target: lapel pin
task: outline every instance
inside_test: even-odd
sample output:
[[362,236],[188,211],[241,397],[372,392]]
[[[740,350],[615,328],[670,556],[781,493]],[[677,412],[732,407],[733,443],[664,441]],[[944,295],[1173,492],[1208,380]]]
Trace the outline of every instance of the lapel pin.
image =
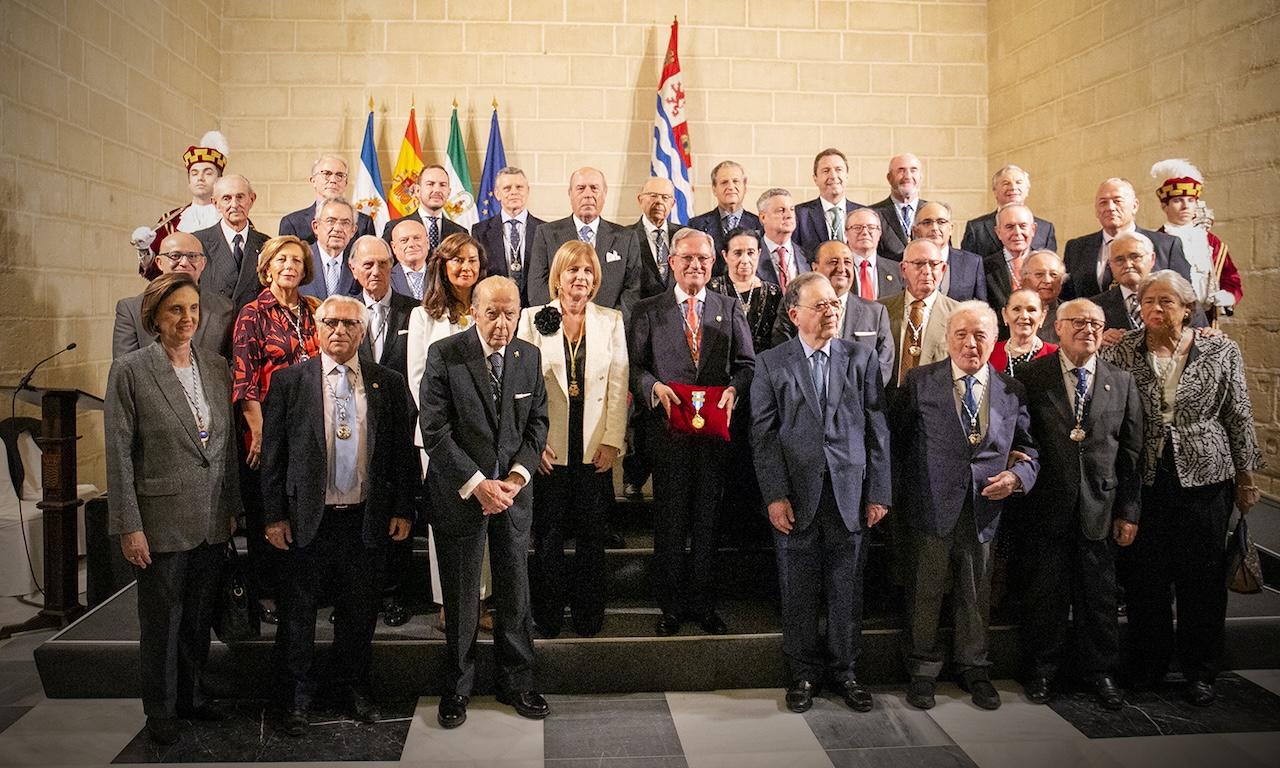
[[722,320],[722,316],[718,315],[715,318],[716,322],[721,322]]
[[1111,389],[1111,385],[1109,384],[1104,384],[1104,390],[1106,391],[1110,391]]
[[890,282],[894,280],[894,276],[892,275],[885,275],[886,279],[886,280]]
[[519,350],[513,350],[513,353],[516,358],[517,358],[521,355],[520,354]]
[[373,382],[371,386],[372,386],[373,389],[378,389],[379,387],[379,383],[377,382]]

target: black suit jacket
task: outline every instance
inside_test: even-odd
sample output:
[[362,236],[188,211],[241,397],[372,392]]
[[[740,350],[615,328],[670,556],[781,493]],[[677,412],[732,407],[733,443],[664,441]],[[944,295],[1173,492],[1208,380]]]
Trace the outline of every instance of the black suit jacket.
[[948,286],[946,294],[957,301],[962,301],[974,299],[987,302],[988,294],[986,276],[982,256],[965,250],[952,247],[948,249],[947,265]]
[[[1066,245],[1064,261],[1068,276],[1062,287],[1062,299],[1085,298],[1097,295],[1111,286],[1113,281],[1109,265],[1104,267],[1101,284],[1098,279],[1096,270],[1098,254],[1103,244],[1103,234],[1100,230],[1091,234],[1069,240]],[[1153,271],[1171,269],[1190,280],[1190,267],[1185,257],[1181,240],[1174,236],[1138,227],[1136,231],[1150,239],[1155,247],[1156,257]]]
[[[500,403],[494,405],[487,363],[477,329],[473,328],[433,343],[427,353],[426,373],[421,381],[419,421],[428,458],[428,486],[433,502],[433,525],[439,535],[459,537],[474,534],[484,527],[484,515],[474,494],[463,500],[458,491],[478,472],[488,479],[504,479],[516,463],[535,474],[548,434],[545,382],[538,348],[515,337],[505,349]],[[531,482],[521,489],[513,506],[504,512],[518,530],[528,531],[532,517]]]
[[504,236],[504,226],[501,214],[496,215],[480,221],[471,228],[471,235],[484,246],[486,257],[486,275],[500,275],[510,277],[516,281],[520,289],[521,305],[525,307],[529,306],[527,288],[528,270],[538,227],[546,222],[530,214],[526,218],[521,245],[522,259],[522,270],[515,276],[511,275],[507,257]]
[[[392,240],[392,234],[396,225],[407,219],[416,220],[428,227],[421,213],[421,208],[408,216],[394,219],[388,222],[384,227],[381,237],[390,244]],[[444,216],[442,211],[441,215],[440,238],[441,242],[450,235],[458,233],[467,233],[467,229]],[[431,250],[428,246],[428,256]]]
[[652,408],[653,383],[674,381],[687,384],[717,386],[733,385],[741,401],[750,387],[755,358],[752,337],[741,302],[708,289],[705,295],[701,327],[702,338],[698,366],[694,365],[685,333],[684,313],[677,305],[673,287],[661,294],[641,300],[637,305],[628,329],[628,343],[630,367],[630,386],[638,408],[650,409],[655,417],[666,418],[661,407]]
[[[601,218],[598,224],[595,247],[603,273],[599,290],[594,300],[597,305],[620,310],[628,321],[641,293],[643,283],[640,246],[633,229]],[[549,278],[551,262],[558,248],[568,241],[579,239],[572,216],[546,223],[539,227],[528,270],[528,296],[531,307],[550,303]]]
[[983,262],[984,276],[986,287],[986,302],[996,311],[1000,332],[1000,338],[1008,338],[1008,331],[1001,313],[1013,291],[1012,282],[1012,276],[1002,248],[984,257]]
[[[641,219],[631,226],[639,243],[642,278],[641,297],[647,297],[659,294],[666,290],[671,280],[669,271],[667,280],[664,281],[659,273],[655,254],[650,244],[644,224]],[[680,225],[668,222],[666,225],[669,244],[672,237],[680,229]]]
[[[878,251],[881,256],[897,261],[901,261],[903,252],[910,239],[909,233],[904,232],[895,201],[890,196],[869,206],[880,214],[881,220],[881,236],[878,247]],[[918,216],[919,208],[928,201],[919,198],[914,205],[914,210]]]
[[1143,441],[1143,412],[1133,375],[1098,358],[1091,393],[1082,423],[1087,436],[1081,443],[1069,439],[1075,425],[1074,398],[1067,395],[1059,354],[1052,354],[1018,367],[1015,377],[1025,386],[1031,427],[1039,452],[1040,470],[1034,487],[1017,505],[1035,518],[1024,528],[1035,535],[1053,538],[1073,537],[1076,527],[1088,540],[1101,540],[1109,535],[1113,518],[1139,522],[1141,477],[1138,463]]
[[269,236],[250,227],[247,232],[247,241],[244,247],[243,259],[238,269],[220,223],[193,234],[201,242],[206,258],[206,266],[201,278],[202,293],[206,290],[217,292],[231,301],[237,312],[246,304],[256,298],[262,289],[257,274],[258,255]]
[[[263,443],[261,478],[265,522],[289,521],[295,546],[304,547],[315,537],[324,514],[329,458],[324,426],[322,360],[319,356],[276,371],[263,404]],[[389,542],[389,521],[393,516],[413,521],[412,484],[417,477],[411,435],[410,399],[403,379],[393,371],[363,360],[360,365],[365,391],[366,456],[365,503],[362,537],[366,548]]]
[[[716,259],[713,269],[713,276],[719,276],[725,274],[727,267],[723,254],[727,247],[726,232],[723,230],[720,211],[718,207],[690,219],[688,226],[706,233],[712,237],[715,245]],[[757,215],[744,209],[740,213],[739,228],[751,229],[763,234],[763,227]]]
[[[1002,245],[995,232],[997,210],[967,222],[961,244],[961,249],[977,254],[986,254],[1002,249]],[[1053,223],[1035,216],[1036,231],[1032,241],[1032,249],[1036,250],[1045,249],[1057,252],[1056,234]]]
[[[315,215],[316,202],[304,208],[290,213],[281,219],[279,230],[280,236],[291,235],[296,236],[310,245],[317,241],[311,225]],[[376,234],[374,220],[364,213],[357,212],[356,232],[344,251],[344,256],[349,256],[355,240],[364,235]]]
[[[831,240],[828,224],[821,198],[814,198],[797,205],[795,210],[796,220],[796,229],[791,239],[807,253],[814,254],[821,243]],[[850,212],[867,206],[846,200],[846,218]]]
[[[1114,328],[1125,330],[1131,330],[1134,326],[1130,323],[1121,288],[1118,284],[1113,284],[1111,288],[1095,296],[1089,299],[1103,309],[1105,326],[1108,330]],[[1200,328],[1209,327],[1209,321],[1205,313],[1197,306],[1192,312],[1190,323],[1192,327]]]
[[[407,380],[407,345],[409,321],[412,311],[421,304],[412,298],[392,291],[390,295],[390,305],[381,359],[374,361],[380,365],[395,371]],[[367,332],[359,348],[362,360],[372,360],[372,346],[369,334]],[[355,297],[363,301],[363,294],[359,293]]]

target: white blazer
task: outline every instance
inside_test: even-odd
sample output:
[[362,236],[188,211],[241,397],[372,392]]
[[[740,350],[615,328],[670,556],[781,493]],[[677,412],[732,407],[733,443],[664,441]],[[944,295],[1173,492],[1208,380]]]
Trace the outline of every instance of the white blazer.
[[[583,392],[584,406],[582,463],[590,463],[601,443],[618,448],[620,456],[625,449],[629,366],[622,312],[589,302],[586,307],[586,332]],[[563,328],[545,336],[534,327],[534,316],[543,307],[535,306],[522,311],[517,337],[539,347],[547,393],[547,408],[549,420],[548,445],[556,457],[552,464],[568,465],[568,423],[569,417],[568,374],[564,349]],[[559,310],[559,300],[553,300],[549,305]]]
[[[408,328],[407,367],[409,389],[416,404],[420,407],[420,386],[425,370],[428,349],[433,343],[470,327],[470,320],[464,325],[451,323],[446,316],[438,320],[429,316],[420,305],[412,311]],[[415,419],[414,430],[415,445],[420,448],[424,448],[419,422]]]

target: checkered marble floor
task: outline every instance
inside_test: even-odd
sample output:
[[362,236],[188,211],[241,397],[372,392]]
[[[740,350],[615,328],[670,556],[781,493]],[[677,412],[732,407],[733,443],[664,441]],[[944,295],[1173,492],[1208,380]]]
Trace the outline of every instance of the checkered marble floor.
[[0,641],[0,766],[88,766],[133,763],[204,765],[224,763],[372,765],[395,763],[421,766],[507,768],[708,768],[892,766],[1037,766],[1130,766],[1246,768],[1280,765],[1280,670],[1239,671],[1223,686],[1224,707],[1188,709],[1172,696],[1134,697],[1126,711],[1103,723],[1085,697],[1069,697],[1052,707],[1029,705],[1015,681],[997,682],[1005,704],[997,713],[980,710],[953,684],[940,685],[937,708],[925,713],[908,706],[900,689],[875,688],[876,706],[870,714],[852,713],[838,697],[823,695],[808,714],[794,715],[786,710],[781,689],[549,697],[553,714],[544,722],[524,720],[488,696],[473,699],[465,726],[446,732],[435,723],[435,698],[387,704],[387,721],[369,727],[336,718],[315,718],[310,734],[294,741],[275,732],[272,718],[255,702],[235,702],[232,723],[192,726],[174,748],[158,752],[146,739],[141,703],[136,700],[48,700],[40,689],[31,652],[49,632]]

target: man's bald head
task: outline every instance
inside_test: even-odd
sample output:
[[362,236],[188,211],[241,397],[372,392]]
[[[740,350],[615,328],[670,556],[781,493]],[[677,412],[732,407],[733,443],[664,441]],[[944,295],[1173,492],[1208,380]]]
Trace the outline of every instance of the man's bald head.
[[495,275],[481,280],[474,288],[472,294],[472,313],[481,337],[493,350],[504,348],[510,341],[514,334],[520,311],[520,299],[518,285],[507,277]]
[[660,227],[666,220],[674,204],[674,186],[668,178],[650,177],[646,181],[637,197],[643,215],[655,226]]
[[207,262],[201,242],[190,233],[178,231],[165,237],[161,242],[156,263],[162,273],[180,272],[189,274],[198,282]]
[[420,220],[413,218],[407,218],[399,223],[393,228],[391,240],[392,249],[397,261],[407,269],[414,271],[420,271],[425,264],[428,248],[428,241],[426,229]]

